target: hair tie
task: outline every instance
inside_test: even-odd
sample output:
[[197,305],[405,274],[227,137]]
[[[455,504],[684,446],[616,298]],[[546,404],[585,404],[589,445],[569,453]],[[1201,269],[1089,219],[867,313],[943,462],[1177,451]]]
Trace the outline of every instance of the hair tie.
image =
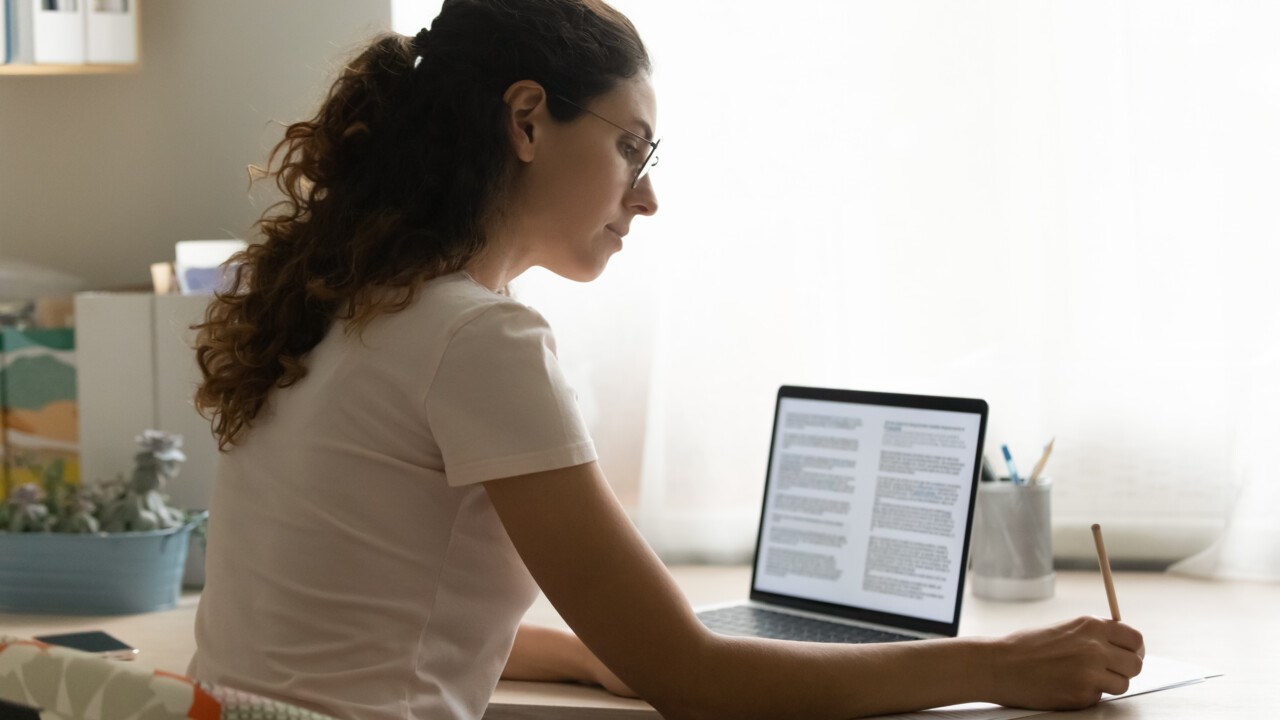
[[425,54],[430,32],[428,28],[422,28],[415,36],[412,44],[414,51],[417,56],[421,56]]
[[425,54],[430,32],[427,28],[422,28],[414,37],[410,44],[410,48],[414,54],[413,67],[416,70],[421,64]]

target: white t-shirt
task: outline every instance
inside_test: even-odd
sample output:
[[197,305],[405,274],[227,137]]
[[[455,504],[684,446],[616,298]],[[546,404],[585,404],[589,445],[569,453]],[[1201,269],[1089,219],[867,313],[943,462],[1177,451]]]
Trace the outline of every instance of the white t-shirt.
[[274,391],[244,439],[222,458],[211,507],[204,590],[198,612],[192,673],[196,678],[274,697],[340,717],[363,720],[480,718],[509,655],[516,627],[538,592],[479,483],[493,479],[582,464],[596,459],[595,449],[556,359],[553,333],[539,313],[458,273],[428,282],[409,309],[377,317],[362,333],[348,334],[339,322],[305,359],[309,372],[300,383]]

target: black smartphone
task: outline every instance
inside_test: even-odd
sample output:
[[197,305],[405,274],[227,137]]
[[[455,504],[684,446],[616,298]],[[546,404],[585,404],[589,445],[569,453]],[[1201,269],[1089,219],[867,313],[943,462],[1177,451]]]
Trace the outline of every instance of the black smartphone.
[[40,710],[36,708],[9,702],[0,698],[0,718],[4,718],[4,720],[41,720],[41,715]]
[[88,652],[115,659],[133,660],[138,651],[134,648],[113,636],[101,631],[78,632],[38,636],[32,638],[38,641]]

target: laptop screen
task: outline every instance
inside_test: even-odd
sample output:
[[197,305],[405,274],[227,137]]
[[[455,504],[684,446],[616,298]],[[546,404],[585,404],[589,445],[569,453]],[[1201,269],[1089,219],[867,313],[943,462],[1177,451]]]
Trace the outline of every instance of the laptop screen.
[[957,627],[975,489],[980,469],[987,408],[985,401],[783,386],[779,393],[752,584],[753,599],[811,601],[812,609],[954,635]]

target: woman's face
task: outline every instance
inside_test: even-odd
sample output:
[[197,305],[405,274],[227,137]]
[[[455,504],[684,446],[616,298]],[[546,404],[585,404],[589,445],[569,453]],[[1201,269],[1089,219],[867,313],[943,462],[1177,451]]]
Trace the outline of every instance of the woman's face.
[[571,280],[588,281],[600,275],[612,254],[621,249],[635,215],[652,215],[657,209],[656,197],[648,174],[632,189],[635,174],[652,147],[640,138],[654,139],[656,105],[653,90],[646,76],[621,81],[615,89],[583,105],[588,111],[569,123],[552,122],[543,126],[544,142],[522,178],[522,214],[528,221],[524,228],[534,243],[533,262]]

